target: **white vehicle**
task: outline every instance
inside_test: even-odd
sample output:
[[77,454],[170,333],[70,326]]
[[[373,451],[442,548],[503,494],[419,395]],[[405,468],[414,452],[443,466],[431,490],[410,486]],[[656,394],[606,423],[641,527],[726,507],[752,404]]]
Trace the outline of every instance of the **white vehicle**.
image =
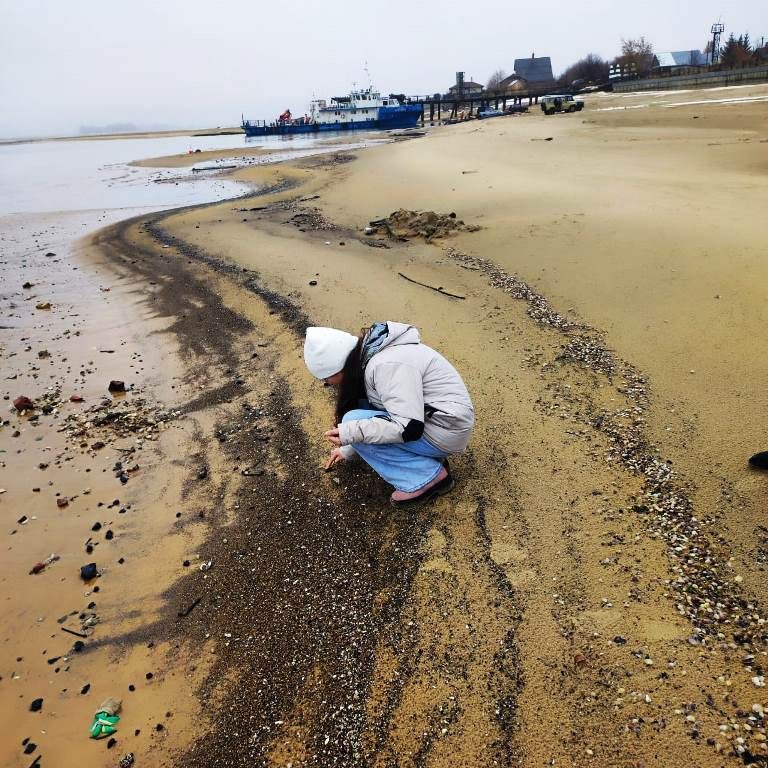
[[544,95],[539,101],[542,111],[547,115],[551,115],[557,112],[572,112],[581,111],[584,106],[584,101],[575,99],[569,94]]

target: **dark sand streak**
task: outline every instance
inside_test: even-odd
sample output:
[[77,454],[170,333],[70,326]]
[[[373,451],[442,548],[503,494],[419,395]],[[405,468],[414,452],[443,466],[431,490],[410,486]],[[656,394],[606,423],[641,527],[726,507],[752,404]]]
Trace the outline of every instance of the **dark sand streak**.
[[[209,632],[217,641],[215,666],[198,695],[214,709],[206,732],[181,762],[188,766],[270,765],[279,734],[302,746],[294,751],[294,765],[364,765],[375,758],[376,748],[364,755],[363,732],[369,729],[386,741],[386,722],[368,723],[365,706],[378,643],[385,637],[395,646],[404,633],[398,618],[421,561],[421,546],[428,523],[427,515],[404,515],[391,511],[383,483],[368,473],[354,478],[343,497],[318,486],[318,469],[309,461],[310,447],[292,407],[289,382],[274,378],[266,384],[274,359],[267,350],[244,386],[210,375],[219,384],[179,409],[188,414],[237,397],[258,395],[259,405],[244,408],[242,417],[224,418],[216,430],[228,460],[240,466],[262,465],[266,472],[241,484],[236,493],[240,512],[229,511],[233,522],[225,531],[213,526],[199,555],[215,564],[203,582],[199,571],[188,574],[163,596],[169,606],[167,620],[136,635],[111,639],[119,644],[160,638],[185,638],[189,647],[201,647]],[[292,302],[262,286],[256,277],[167,235],[162,229],[163,214],[145,217],[143,227],[159,244],[170,245],[188,259],[135,244],[129,234],[136,221],[113,226],[98,239],[99,246],[120,266],[142,280],[154,280],[160,285],[148,300],[159,315],[175,319],[170,330],[184,353],[197,361],[194,379],[205,380],[203,361],[211,369],[226,366],[233,381],[244,366],[236,348],[253,329],[249,321],[223,305],[219,297],[187,266],[187,259],[214,269],[258,295],[299,335],[310,321]],[[207,505],[192,476],[186,487],[208,519],[224,520],[224,513],[208,514],[231,481],[223,481]],[[514,708],[514,687],[501,680],[505,719]],[[201,466],[214,436],[201,437]],[[490,563],[487,552],[482,556],[484,571]],[[350,469],[339,472],[344,485]]]

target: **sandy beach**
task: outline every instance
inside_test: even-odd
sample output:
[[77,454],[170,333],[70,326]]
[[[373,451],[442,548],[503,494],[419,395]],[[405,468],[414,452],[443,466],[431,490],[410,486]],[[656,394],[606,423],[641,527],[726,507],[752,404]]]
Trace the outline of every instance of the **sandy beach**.
[[[4,414],[0,508],[7,544],[0,575],[4,588],[0,707],[9,736],[0,747],[2,765],[113,766],[130,751],[138,766],[659,766],[768,765],[764,711],[768,706],[766,475],[748,469],[748,456],[768,447],[762,415],[768,368],[763,348],[768,272],[764,207],[768,188],[768,85],[690,92],[589,96],[583,113],[545,117],[542,112],[429,128],[425,137],[228,171],[256,191],[250,197],[133,217],[75,242],[80,219],[54,233],[33,219],[35,249],[5,233],[3,273],[3,396],[33,398],[34,412]],[[307,324],[357,329],[383,318],[410,322],[463,373],[477,409],[477,426],[469,451],[455,459],[456,491],[414,514],[389,507],[387,486],[365,468],[351,463],[323,473],[332,408],[329,392],[306,373],[300,353]],[[114,747],[86,738],[98,702],[109,696],[124,699]],[[425,218],[388,216],[399,210],[439,213],[436,232]],[[141,160],[143,165],[183,167],[186,155]],[[212,161],[244,156],[240,149],[197,154]],[[83,582],[78,568],[96,561],[101,575]],[[126,394],[106,391],[113,378],[126,382]]]

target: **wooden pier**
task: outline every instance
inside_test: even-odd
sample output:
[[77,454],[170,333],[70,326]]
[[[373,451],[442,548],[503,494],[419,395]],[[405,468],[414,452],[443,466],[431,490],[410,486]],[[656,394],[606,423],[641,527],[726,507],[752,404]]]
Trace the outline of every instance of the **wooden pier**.
[[506,110],[508,104],[522,104],[527,99],[529,107],[538,103],[539,97],[548,94],[549,90],[531,90],[515,93],[490,93],[470,94],[454,96],[442,96],[438,94],[431,96],[405,96],[401,94],[391,94],[391,96],[399,98],[407,103],[421,105],[421,123],[448,120],[458,120],[460,111],[468,108],[468,116],[472,117],[478,108],[494,106],[493,108]]

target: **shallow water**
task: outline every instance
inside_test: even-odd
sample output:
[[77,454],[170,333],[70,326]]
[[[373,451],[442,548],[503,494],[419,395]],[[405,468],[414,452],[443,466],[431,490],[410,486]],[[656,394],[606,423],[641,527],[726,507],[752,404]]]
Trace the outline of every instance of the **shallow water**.
[[[133,160],[207,150],[244,148],[285,149],[273,154],[249,159],[248,164],[280,161],[303,155],[336,149],[316,138],[294,137],[267,137],[253,141],[241,135],[204,136],[175,136],[97,140],[45,141],[0,145],[0,218],[9,214],[128,209],[127,216],[139,209],[162,209],[209,202],[243,194],[247,189],[243,184],[216,176],[201,176],[188,169],[163,169],[141,168],[129,165]],[[339,143],[338,148],[358,147],[364,144],[358,140],[354,143]]]

